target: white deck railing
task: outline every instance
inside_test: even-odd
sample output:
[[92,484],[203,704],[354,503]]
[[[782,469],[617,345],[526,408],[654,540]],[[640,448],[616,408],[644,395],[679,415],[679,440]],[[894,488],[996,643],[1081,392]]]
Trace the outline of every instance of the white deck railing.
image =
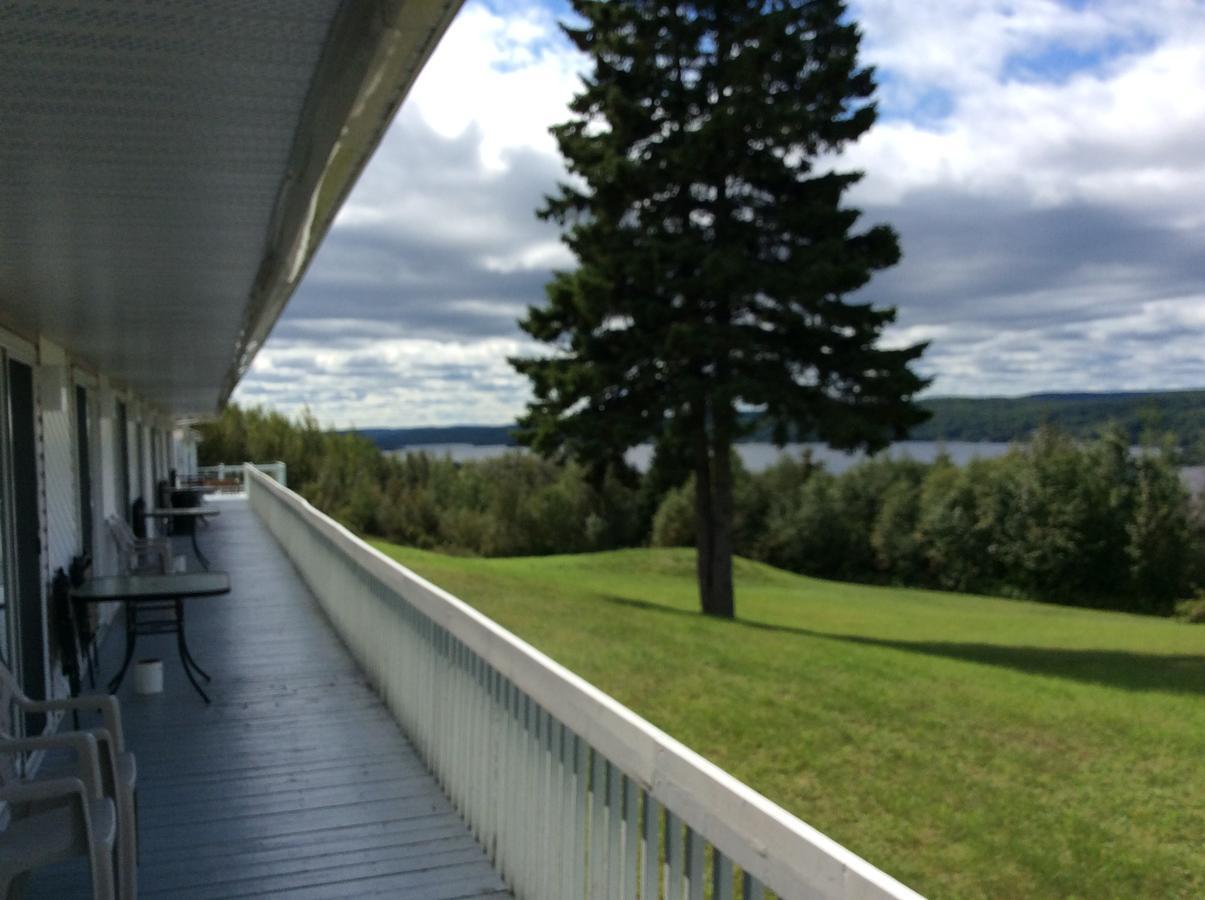
[[241,493],[246,489],[244,472],[249,468],[257,469],[283,485],[287,485],[287,466],[282,460],[273,462],[261,463],[222,464],[198,467],[193,474],[180,476],[181,485],[203,488],[214,493]]
[[246,481],[251,504],[295,563],[337,630],[518,898],[585,898],[762,899],[767,889],[782,898],[916,898],[916,893],[785,811],[461,601],[394,562],[276,482],[248,466]]

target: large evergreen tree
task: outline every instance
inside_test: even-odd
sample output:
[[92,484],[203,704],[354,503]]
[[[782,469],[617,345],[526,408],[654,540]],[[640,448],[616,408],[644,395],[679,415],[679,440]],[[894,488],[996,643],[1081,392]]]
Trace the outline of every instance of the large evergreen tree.
[[842,206],[842,195],[861,173],[828,171],[820,159],[862,135],[875,120],[872,71],[857,64],[859,33],[839,0],[704,0],[685,2],[572,0],[583,24],[564,29],[575,45],[593,58],[594,70],[571,105],[572,118],[553,130],[572,177],[539,213],[563,226],[563,239],[580,262],[576,271],[557,273],[548,286],[548,305],[531,308],[521,327],[553,348],[549,355],[511,360],[532,381],[535,398],[521,422],[520,438],[542,453],[568,455],[600,463],[650,439],[687,454],[696,477],[698,575],[703,612],[733,616],[731,447],[749,410],[765,413],[780,444],[793,436],[816,436],[840,448],[878,449],[926,417],[911,398],[925,383],[908,368],[924,346],[887,350],[874,345],[895,311],[842,300],[900,258],[896,234],[882,225],[855,231],[859,211]]

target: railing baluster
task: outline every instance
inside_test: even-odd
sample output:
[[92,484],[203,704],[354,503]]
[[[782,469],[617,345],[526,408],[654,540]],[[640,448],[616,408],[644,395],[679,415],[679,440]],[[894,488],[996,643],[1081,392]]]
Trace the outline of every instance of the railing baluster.
[[639,885],[639,841],[638,790],[636,784],[626,775],[623,779],[623,837],[624,845],[622,871],[621,896],[626,900],[637,900]]
[[733,869],[731,861],[717,849],[713,849],[712,896],[712,900],[733,900]]
[[590,783],[590,811],[589,897],[594,898],[609,897],[606,882],[607,867],[606,794],[606,776],[607,764],[602,754],[595,750],[592,755],[592,767]]
[[524,893],[530,893],[530,886],[532,882],[532,865],[535,823],[532,813],[532,799],[535,786],[533,750],[534,742],[532,734],[533,718],[532,701],[526,693],[521,693],[520,736],[520,750],[518,821],[523,823],[521,830],[518,878]]
[[568,729],[560,725],[560,744],[558,749],[560,782],[560,794],[558,814],[560,825],[558,832],[557,858],[556,863],[559,869],[559,877],[557,893],[558,898],[567,898],[571,896],[572,887],[574,818],[573,807],[574,799],[573,770],[573,738]]
[[703,839],[691,828],[687,827],[685,831],[685,863],[687,883],[687,900],[704,900],[704,855],[705,845]]
[[764,889],[761,883],[747,872],[743,874],[742,883],[742,900],[763,900],[764,896]]
[[622,792],[621,773],[608,761],[607,768],[608,860],[607,882],[609,887],[609,897],[622,897],[623,870],[622,817]]
[[665,826],[666,884],[665,893],[667,900],[683,900],[684,860],[683,826],[679,819],[670,810],[665,811]]
[[650,795],[644,792],[642,807],[642,848],[641,869],[642,877],[641,900],[655,900],[659,897],[660,863],[660,846],[658,838],[661,833],[660,824],[660,804]]
[[575,789],[576,799],[574,853],[575,868],[574,877],[574,891],[568,896],[572,898],[587,896],[588,862],[588,834],[590,759],[590,750],[586,742],[579,736],[575,736]]
[[[503,717],[500,739],[499,806],[499,822],[504,823],[513,817],[512,797],[514,788],[512,750],[511,744],[512,740],[513,717],[512,704],[514,687],[508,679],[503,679],[502,686],[501,706]],[[514,838],[514,829],[502,827],[498,833],[498,868],[504,878],[513,883],[513,855],[511,845]]]
[[540,709],[539,718],[538,793],[536,820],[539,836],[535,854],[538,882],[538,896],[547,900],[555,900],[550,867],[547,864],[546,855],[551,843],[552,834],[551,829],[556,823],[550,814],[551,780],[551,722],[546,710]]

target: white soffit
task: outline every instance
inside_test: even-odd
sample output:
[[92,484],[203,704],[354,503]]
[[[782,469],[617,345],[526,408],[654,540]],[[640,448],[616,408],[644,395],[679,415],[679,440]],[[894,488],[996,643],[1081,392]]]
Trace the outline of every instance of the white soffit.
[[93,3],[89,0],[0,3],[0,324],[58,342],[84,361],[177,413],[207,413],[223,403],[279,315],[341,203],[461,0],[384,0],[343,4],[326,0],[232,0]]

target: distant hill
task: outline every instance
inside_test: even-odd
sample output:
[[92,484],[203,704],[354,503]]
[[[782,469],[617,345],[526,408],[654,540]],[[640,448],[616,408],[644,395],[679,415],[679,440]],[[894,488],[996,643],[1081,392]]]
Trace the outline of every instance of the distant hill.
[[913,431],[912,437],[918,440],[1008,441],[1024,439],[1043,424],[1053,424],[1077,436],[1088,437],[1096,434],[1108,423],[1117,423],[1135,444],[1147,433],[1172,433],[1184,448],[1200,443],[1205,431],[1205,390],[1188,391],[1113,393],[1060,393],[1038,394],[1015,398],[972,398],[944,397],[927,399],[923,404],[935,413],[931,420]]
[[459,426],[402,428],[388,429],[358,429],[359,433],[369,438],[382,450],[394,450],[402,447],[437,444],[504,445],[511,445],[515,443],[510,434],[514,426],[486,426],[465,425]]
[[[937,397],[925,399],[922,404],[933,412],[933,418],[911,432],[912,440],[984,441],[1003,442],[1026,439],[1041,425],[1051,423],[1077,436],[1090,437],[1110,422],[1120,425],[1136,444],[1146,432],[1173,434],[1179,444],[1195,458],[1200,458],[1205,430],[1205,390],[1157,392],[1071,393],[1038,394],[1019,397]],[[464,425],[458,426],[359,430],[384,450],[435,444],[513,445],[512,425],[488,426]],[[757,430],[748,440],[766,440],[766,432]]]

